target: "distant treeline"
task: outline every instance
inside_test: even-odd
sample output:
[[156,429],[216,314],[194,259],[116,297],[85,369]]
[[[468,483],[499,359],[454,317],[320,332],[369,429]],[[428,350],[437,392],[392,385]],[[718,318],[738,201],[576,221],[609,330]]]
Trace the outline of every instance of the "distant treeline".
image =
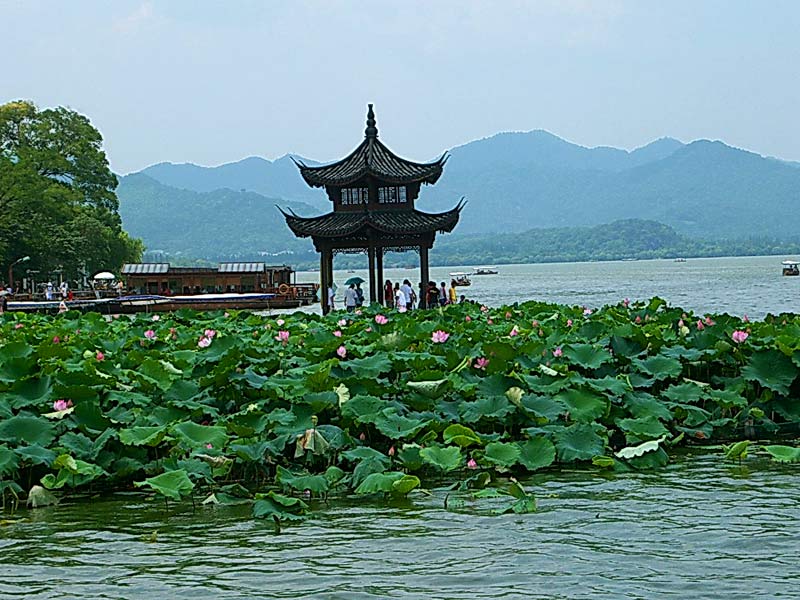
[[[455,235],[439,235],[431,255],[431,265],[436,266],[598,261],[637,259],[689,258],[726,256],[787,255],[800,254],[800,240],[784,241],[766,237],[755,237],[731,240],[701,240],[679,235],[669,226],[649,220],[629,219],[591,227],[535,229],[515,234]],[[263,256],[239,254],[222,256],[213,259],[199,259],[182,256],[170,256],[159,253],[157,259],[179,264],[212,264],[217,261],[266,260]],[[280,262],[285,262],[300,270],[319,267],[319,258],[314,252],[300,252],[282,256]],[[388,267],[416,266],[419,258],[413,253],[389,253],[383,263]],[[366,257],[362,255],[340,255],[336,257],[336,268],[366,268]]]

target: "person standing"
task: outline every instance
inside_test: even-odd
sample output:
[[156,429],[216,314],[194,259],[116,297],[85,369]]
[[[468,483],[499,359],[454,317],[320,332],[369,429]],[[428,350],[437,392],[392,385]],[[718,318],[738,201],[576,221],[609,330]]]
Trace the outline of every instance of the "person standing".
[[60,291],[62,299],[63,301],[67,298],[69,286],[68,287],[68,283],[66,280],[62,280],[61,284],[60,285]]
[[403,293],[405,297],[405,308],[409,309],[413,308],[412,296],[415,295],[408,279],[405,279],[402,286],[400,288]]
[[362,307],[364,303],[364,296],[362,288],[360,283],[357,283],[355,287],[356,294],[357,298],[357,307]]
[[407,308],[405,292],[400,287],[399,283],[395,284],[394,292],[395,306],[399,312],[406,312]]
[[351,284],[345,291],[344,297],[345,307],[348,312],[354,312],[357,306],[358,298],[357,293],[355,288],[355,284]]
[[335,310],[335,293],[334,289],[332,285],[330,285],[327,290],[328,298],[328,303],[329,311]]
[[428,286],[426,292],[426,299],[427,305],[429,309],[436,308],[439,304],[439,291],[436,286],[435,281],[429,281]]
[[440,306],[446,306],[448,303],[448,294],[446,288],[445,282],[443,280],[440,285],[439,292],[439,298],[438,298]]
[[394,304],[394,289],[391,280],[387,279],[384,286],[384,301],[387,308],[392,308]]
[[449,304],[455,304],[458,302],[457,297],[456,284],[455,280],[451,280],[449,291]]
[[53,299],[53,295],[54,287],[52,282],[48,281],[46,285],[45,292],[46,300],[48,301],[52,301]]

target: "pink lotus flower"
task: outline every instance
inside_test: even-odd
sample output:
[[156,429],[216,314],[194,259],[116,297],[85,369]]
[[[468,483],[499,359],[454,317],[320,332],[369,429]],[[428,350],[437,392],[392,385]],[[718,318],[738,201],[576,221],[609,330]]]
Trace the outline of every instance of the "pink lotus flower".
[[380,325],[384,325],[388,322],[388,318],[381,314],[377,314],[374,319],[377,324]]
[[332,332],[335,337],[340,337],[342,336],[342,332],[339,330],[336,330]]
[[284,319],[278,319],[277,318],[276,323],[279,327],[282,327],[284,325],[285,321]]
[[158,315],[153,315],[152,317],[152,321],[158,321],[160,320],[160,316]]
[[512,313],[508,311],[505,314],[505,318],[508,319],[510,319],[512,317]]
[[553,350],[553,355],[554,357],[558,357],[562,356],[563,352],[561,347],[559,346]]
[[362,316],[362,310],[360,309],[356,309],[355,312],[355,314],[360,316],[361,314]]
[[56,411],[62,411],[67,409],[72,406],[73,406],[73,402],[70,400],[58,399],[53,404],[53,409]]
[[14,329],[18,329],[17,330],[22,328],[25,326],[21,323],[16,323]]
[[532,327],[534,327],[534,328],[539,326],[539,324],[538,320],[534,319],[532,322]]
[[169,328],[169,332],[171,335],[175,335],[176,331],[176,329],[175,327],[171,327]]
[[55,344],[59,344],[61,340],[60,340],[59,336],[54,336],[52,340],[53,343]]
[[702,320],[698,319],[696,326],[699,331],[702,331],[705,327]]
[[681,328],[685,326],[683,319],[680,319],[678,322],[678,328]]
[[569,327],[570,327],[574,324],[573,323],[572,319],[567,319],[566,325]]
[[489,359],[488,359],[484,357],[480,357],[475,360],[474,367],[477,369],[481,370],[485,370],[489,363]]
[[489,310],[487,306],[483,305],[480,307],[480,311],[485,313],[486,312]]
[[371,326],[369,326],[364,330],[368,333],[372,332],[373,331]]
[[105,357],[103,352],[99,351],[97,351],[96,354],[96,360],[99,361],[104,361]]
[[748,315],[746,313],[743,317],[743,322],[748,323],[749,321]]
[[471,458],[466,462],[466,467],[469,469],[477,469],[478,465],[476,461],[472,458]]
[[641,323],[641,317],[637,315],[635,319],[636,324]]
[[389,449],[387,454],[391,457],[395,455],[396,451],[394,446],[391,446]]
[[224,318],[228,318],[230,316],[228,312],[224,312],[223,316]]
[[407,310],[408,310],[406,306],[401,306],[398,308],[398,312],[403,313],[407,312]]
[[348,324],[347,323],[346,319],[341,319],[337,322],[340,327],[344,327]]
[[471,322],[472,319],[471,318],[468,314],[465,318],[465,322]]
[[442,343],[446,342],[449,337],[449,333],[442,330],[437,330],[432,333],[432,341],[435,343]]
[[487,324],[492,325],[493,325],[493,321],[490,317],[488,320],[487,318]]
[[514,337],[518,335],[518,329],[515,325],[509,333],[509,337]]
[[211,339],[206,337],[201,337],[198,342],[198,347],[202,348],[206,348],[210,346],[211,344]]
[[715,322],[709,317],[711,316],[706,316],[705,319],[705,325],[710,326],[716,325],[715,324]]
[[213,447],[214,446],[210,443],[208,443],[205,445],[206,449],[212,449]]
[[214,338],[216,334],[216,331],[212,329],[206,329],[204,332],[204,337],[206,337],[210,339]]
[[543,337],[544,335],[544,333],[542,329],[540,328],[538,331],[538,335],[539,337]]
[[281,330],[275,338],[277,340],[285,344],[287,343],[291,333],[285,330]]
[[583,313],[584,316],[588,316],[592,314],[592,309],[588,308],[584,308]]
[[360,441],[365,441],[366,437],[365,433],[363,431],[359,436]]
[[344,345],[341,345],[336,351],[337,355],[341,358],[345,358],[345,357],[347,353],[346,349]]
[[625,298],[623,301],[623,304],[625,308],[628,308],[630,304],[630,302],[629,298]]
[[144,333],[144,337],[150,340],[152,340],[156,338],[156,333],[152,330],[146,330]]
[[742,343],[749,337],[749,333],[741,330],[737,330],[732,333],[732,338],[734,342],[738,343]]

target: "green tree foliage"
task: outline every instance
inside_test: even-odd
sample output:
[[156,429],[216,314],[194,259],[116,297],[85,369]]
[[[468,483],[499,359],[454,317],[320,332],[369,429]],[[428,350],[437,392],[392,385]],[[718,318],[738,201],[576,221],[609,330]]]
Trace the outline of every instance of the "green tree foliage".
[[124,261],[138,260],[143,250],[142,242],[127,235],[122,228],[116,193],[117,179],[110,169],[102,145],[102,137],[86,117],[63,107],[40,110],[29,101],[15,101],[0,106],[0,268],[5,272],[12,261],[24,256],[32,257],[25,267],[47,274],[61,268],[68,279],[76,279],[84,266],[88,272],[118,269]]

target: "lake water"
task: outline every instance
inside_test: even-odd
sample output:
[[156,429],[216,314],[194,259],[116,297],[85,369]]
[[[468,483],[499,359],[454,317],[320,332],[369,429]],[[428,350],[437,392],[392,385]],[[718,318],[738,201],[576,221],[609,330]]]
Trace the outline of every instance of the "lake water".
[[[579,472],[552,473],[526,482],[540,498],[538,514],[493,517],[444,510],[445,489],[398,503],[333,502],[303,524],[287,527],[277,536],[269,522],[252,520],[245,509],[182,506],[166,512],[163,503],[126,495],[102,500],[85,499],[53,508],[18,513],[26,520],[0,527],[0,598],[53,598],[164,599],[324,598],[353,599],[414,598],[482,599],[497,598],[670,598],[769,599],[797,597],[800,569],[797,563],[800,528],[797,468],[750,457],[743,466],[723,461],[718,453],[675,457],[672,464],[660,472],[603,477]],[[148,540],[157,529],[156,541]]]
[[[734,315],[761,318],[768,313],[795,312],[800,308],[800,277],[782,277],[781,272],[781,256],[749,257],[689,259],[685,262],[664,260],[508,265],[498,265],[499,275],[474,276],[470,287],[458,289],[468,297],[491,306],[533,300],[597,307],[611,303],[617,303],[625,297],[642,300],[657,296],[667,299],[671,304],[700,312],[727,312]],[[449,287],[451,272],[472,271],[472,267],[431,267],[431,277],[440,283],[444,280]],[[387,269],[384,276],[395,282],[406,278],[419,284],[419,269]],[[356,275],[368,280],[366,269],[353,272],[335,271],[334,278],[339,288],[337,298],[341,306],[345,280]],[[319,273],[299,272],[297,281],[318,282]]]
[[[276,536],[270,523],[250,519],[248,509],[174,506],[166,513],[163,503],[134,495],[77,499],[53,508],[17,512],[20,521],[0,526],[0,598],[170,598],[371,598],[675,598],[766,599],[799,597],[800,499],[796,465],[778,465],[760,458],[748,458],[743,467],[723,461],[717,453],[674,457],[671,466],[659,472],[603,477],[580,471],[552,472],[525,482],[535,490],[541,510],[534,515],[497,517],[444,510],[445,489],[435,488],[430,496],[417,494],[407,502],[391,503],[344,500],[321,507],[307,523],[286,528]],[[780,257],[691,259],[684,263],[653,261],[500,266],[497,276],[474,277],[467,296],[490,305],[534,299],[590,306],[661,295],[671,303],[697,310],[755,316],[796,310],[800,279],[780,276]],[[388,269],[387,278],[418,280],[417,270]],[[450,282],[446,274],[463,268],[431,268],[432,277]],[[336,272],[339,286],[354,273]],[[315,281],[317,273],[304,273],[297,281]],[[146,541],[158,529],[156,542]]]

